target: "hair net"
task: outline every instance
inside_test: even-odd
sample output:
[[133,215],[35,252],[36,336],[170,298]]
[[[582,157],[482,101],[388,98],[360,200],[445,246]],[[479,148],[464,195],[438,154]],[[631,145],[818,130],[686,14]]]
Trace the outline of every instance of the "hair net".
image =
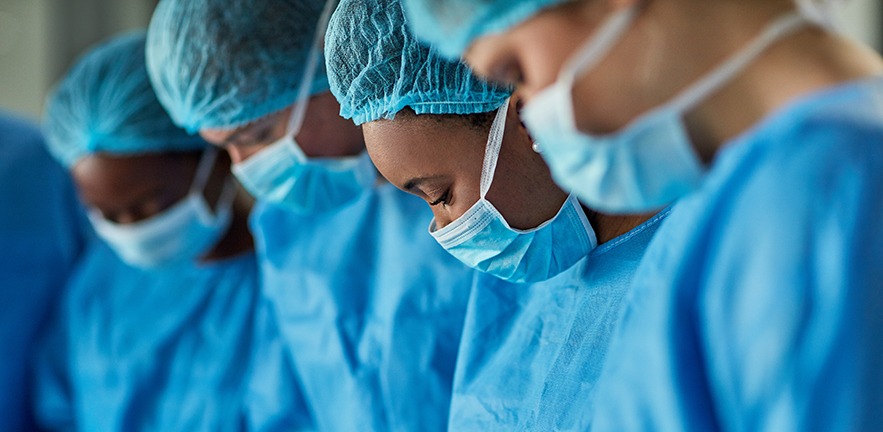
[[[155,11],[148,31],[147,54],[148,69],[158,96],[176,123],[192,132],[203,128],[230,129],[243,125],[292,105],[297,99],[307,60],[313,47],[317,25],[326,2],[322,0],[162,0]],[[320,65],[312,81],[310,95],[329,90],[321,58]]]
[[489,34],[503,32],[529,18],[542,9],[573,1],[574,0],[402,0],[411,28],[419,38],[438,48],[442,54],[452,58],[459,58],[475,39]]
[[343,0],[332,17],[326,36],[326,57],[331,89],[341,105],[341,115],[359,124],[383,118],[389,119],[405,107],[410,107],[418,114],[469,114],[489,112],[499,107],[510,95],[510,89],[492,85],[476,77],[464,64],[443,59],[435,50],[422,45],[408,32],[400,3],[396,0]]
[[47,98],[44,125],[49,149],[56,158],[69,167],[82,158],[94,153],[135,154],[200,150],[208,145],[198,136],[190,135],[175,125],[156,98],[150,83],[144,61],[145,36],[143,31],[118,37],[95,48],[81,58]]

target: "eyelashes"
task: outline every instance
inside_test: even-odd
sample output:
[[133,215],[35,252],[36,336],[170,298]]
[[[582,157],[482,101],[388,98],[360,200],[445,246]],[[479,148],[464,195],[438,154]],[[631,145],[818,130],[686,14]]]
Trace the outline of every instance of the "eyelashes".
[[447,191],[434,201],[429,203],[430,206],[436,206],[440,204],[444,204],[447,205],[449,196],[450,194],[448,189]]

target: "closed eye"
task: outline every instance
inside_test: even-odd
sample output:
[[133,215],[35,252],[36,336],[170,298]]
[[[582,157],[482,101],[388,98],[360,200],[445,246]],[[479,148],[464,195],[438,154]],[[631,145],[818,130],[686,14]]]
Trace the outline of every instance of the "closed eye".
[[450,190],[446,190],[440,197],[434,201],[429,203],[430,206],[436,206],[440,204],[444,204],[447,205],[448,203],[449,194]]

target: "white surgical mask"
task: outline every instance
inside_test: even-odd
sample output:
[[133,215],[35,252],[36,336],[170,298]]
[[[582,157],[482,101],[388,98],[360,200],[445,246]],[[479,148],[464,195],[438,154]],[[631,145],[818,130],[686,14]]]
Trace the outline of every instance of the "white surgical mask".
[[163,212],[144,220],[133,223],[121,224],[107,220],[95,209],[89,211],[89,218],[96,232],[120,257],[124,261],[133,266],[145,268],[185,263],[194,261],[213,247],[229,227],[232,215],[232,206],[237,189],[232,181],[227,181],[218,201],[216,211],[212,212],[203,195],[203,191],[211,175],[218,150],[209,147],[202,156],[190,190],[186,197]]
[[503,138],[509,101],[498,110],[487,144],[480,185],[480,198],[467,212],[445,227],[436,230],[434,219],[430,227],[430,232],[440,245],[466,265],[508,281],[518,283],[543,281],[562,273],[587,255],[597,244],[596,236],[578,200],[572,195],[567,198],[556,216],[533,229],[519,230],[511,227],[502,215],[486,197],[494,177]]
[[317,70],[321,66],[319,60],[326,27],[336,1],[328,0],[319,21],[313,46],[306,64],[297,100],[291,112],[285,136],[244,161],[233,166],[233,173],[242,184],[256,199],[281,205],[299,213],[311,214],[336,209],[360,197],[375,184],[377,177],[376,170],[366,151],[357,156],[334,158],[308,158],[295,139],[303,124],[310,96],[309,92]]
[[614,14],[562,69],[557,81],[537,95],[522,111],[522,117],[531,133],[536,138],[554,177],[564,188],[571,190],[590,207],[608,213],[636,213],[659,209],[698,188],[704,176],[705,169],[695,152],[683,122],[683,115],[718,90],[759,56],[772,44],[805,25],[808,21],[799,14],[790,13],[776,20],[742,51],[721,65],[718,69],[691,86],[671,101],[641,116],[620,131],[605,135],[597,135],[581,132],[576,125],[572,92],[575,80],[597,66],[623,36],[639,13],[640,5]]

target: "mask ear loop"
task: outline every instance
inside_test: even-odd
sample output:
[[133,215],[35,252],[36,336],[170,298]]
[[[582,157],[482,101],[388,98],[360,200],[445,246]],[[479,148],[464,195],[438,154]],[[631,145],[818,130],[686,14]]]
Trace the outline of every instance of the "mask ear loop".
[[[598,65],[619,42],[637,17],[641,9],[639,3],[617,12],[605,22],[577,50],[575,54],[565,62],[560,71],[555,86],[562,86],[556,91],[566,91],[569,95],[567,108],[568,112],[562,115],[569,118],[571,125],[576,126],[575,110],[573,106],[573,98],[572,94],[575,81],[579,75]],[[542,146],[538,143],[533,143],[533,152],[542,153]]]
[[[219,150],[212,146],[206,148],[201,158],[189,192],[190,195],[196,195],[204,199],[204,195],[202,195],[214,169]],[[229,177],[225,179],[224,185],[215,207],[216,208],[215,215],[219,214],[223,208],[225,209],[232,205],[236,195],[236,184]]]
[[292,137],[298,134],[303,123],[305,116],[312,85],[319,66],[319,61],[320,53],[324,48],[324,36],[332,14],[337,4],[337,0],[327,0],[319,19],[313,41],[312,48],[308,56],[302,77],[302,81],[295,104],[288,122],[286,133]]
[[711,94],[720,88],[748,66],[774,43],[804,27],[812,20],[799,12],[789,12],[777,18],[770,24],[744,48],[734,56],[726,61],[714,72],[700,80],[682,92],[669,104],[676,112],[683,113],[693,108]]
[[218,150],[214,146],[209,146],[204,151],[200,160],[192,183],[189,192],[191,194],[198,194],[203,192],[213,169],[214,168]]
[[576,55],[567,60],[559,74],[559,80],[569,83],[571,88],[576,77],[580,74],[595,67],[603,60],[622,38],[625,32],[629,29],[641,10],[640,3],[616,13],[611,17],[577,50]]
[[480,198],[484,199],[493,181],[504,134],[510,100],[508,98],[498,110],[491,128],[486,146],[480,183]]

